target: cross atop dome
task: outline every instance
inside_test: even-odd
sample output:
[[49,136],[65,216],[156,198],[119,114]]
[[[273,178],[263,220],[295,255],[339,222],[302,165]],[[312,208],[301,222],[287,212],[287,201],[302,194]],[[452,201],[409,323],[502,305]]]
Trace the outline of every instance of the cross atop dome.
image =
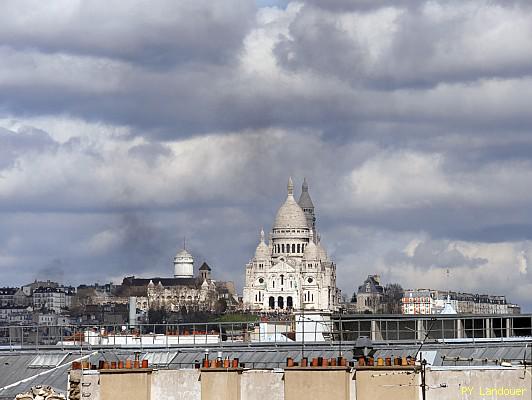
[[293,182],[291,177],[290,177],[287,184],[288,194],[284,204],[279,209],[277,213],[273,227],[273,230],[288,229],[303,229],[307,230],[308,228],[306,217],[303,210],[294,199],[293,192]]
[[293,189],[294,187],[291,176],[289,178],[287,186],[288,194],[289,196],[293,196]]

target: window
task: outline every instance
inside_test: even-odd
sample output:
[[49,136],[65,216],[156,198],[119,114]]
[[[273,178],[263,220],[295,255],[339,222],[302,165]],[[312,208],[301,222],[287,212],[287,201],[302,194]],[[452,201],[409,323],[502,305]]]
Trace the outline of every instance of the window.
[[281,252],[284,253],[285,251],[285,245],[283,244],[281,244]]
[[292,253],[296,253],[296,248],[295,244],[292,244]]
[[297,244],[297,253],[300,253],[301,251],[301,245],[299,244]]
[[168,367],[173,361],[177,357],[178,352],[148,352],[141,358],[148,360],[149,364],[158,367]]
[[280,275],[281,281],[281,285],[284,285],[284,275],[282,274]]
[[264,283],[264,279],[263,278],[259,278],[258,281],[261,285],[262,284]]
[[278,307],[282,309],[284,308],[284,298],[281,296],[279,296],[278,299]]
[[69,353],[63,353],[59,354],[44,354],[36,356],[30,363],[28,366],[30,368],[54,368],[58,366],[68,357]]
[[313,278],[309,277],[307,280],[307,281],[310,285],[313,281]]

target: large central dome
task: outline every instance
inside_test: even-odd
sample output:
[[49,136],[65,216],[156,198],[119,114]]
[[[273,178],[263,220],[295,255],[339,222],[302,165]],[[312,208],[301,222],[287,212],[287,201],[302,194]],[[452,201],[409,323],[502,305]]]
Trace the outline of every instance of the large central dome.
[[288,182],[288,195],[286,201],[280,208],[277,213],[274,224],[273,229],[284,229],[289,228],[308,229],[306,217],[302,209],[295,200],[293,196],[293,185],[291,177]]

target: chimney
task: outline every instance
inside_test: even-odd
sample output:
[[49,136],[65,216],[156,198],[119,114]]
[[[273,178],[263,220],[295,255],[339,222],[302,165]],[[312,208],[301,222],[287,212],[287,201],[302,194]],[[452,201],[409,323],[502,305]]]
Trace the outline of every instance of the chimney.
[[131,329],[137,325],[137,315],[136,310],[137,312],[136,305],[136,297],[132,296],[130,297],[129,298],[129,323]]

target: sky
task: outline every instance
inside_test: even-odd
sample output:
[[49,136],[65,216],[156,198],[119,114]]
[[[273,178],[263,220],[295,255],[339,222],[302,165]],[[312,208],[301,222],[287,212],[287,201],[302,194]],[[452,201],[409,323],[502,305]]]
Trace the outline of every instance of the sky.
[[71,284],[120,281],[126,276],[171,276],[173,256],[181,249],[184,238],[198,265],[207,260],[216,279],[233,280],[241,291],[245,265],[253,255],[262,228],[269,232],[277,210],[286,198],[286,181],[292,176],[298,197],[305,176],[316,208],[318,230],[330,257],[336,262],[339,288],[349,297],[369,274],[380,274],[384,283],[398,282],[405,288],[431,288],[503,295],[532,312],[532,273],[528,264],[532,251],[532,2],[521,0],[337,0],[277,1],[225,0],[139,1],[5,0],[0,3],[0,286],[25,284],[36,279],[52,279]]

